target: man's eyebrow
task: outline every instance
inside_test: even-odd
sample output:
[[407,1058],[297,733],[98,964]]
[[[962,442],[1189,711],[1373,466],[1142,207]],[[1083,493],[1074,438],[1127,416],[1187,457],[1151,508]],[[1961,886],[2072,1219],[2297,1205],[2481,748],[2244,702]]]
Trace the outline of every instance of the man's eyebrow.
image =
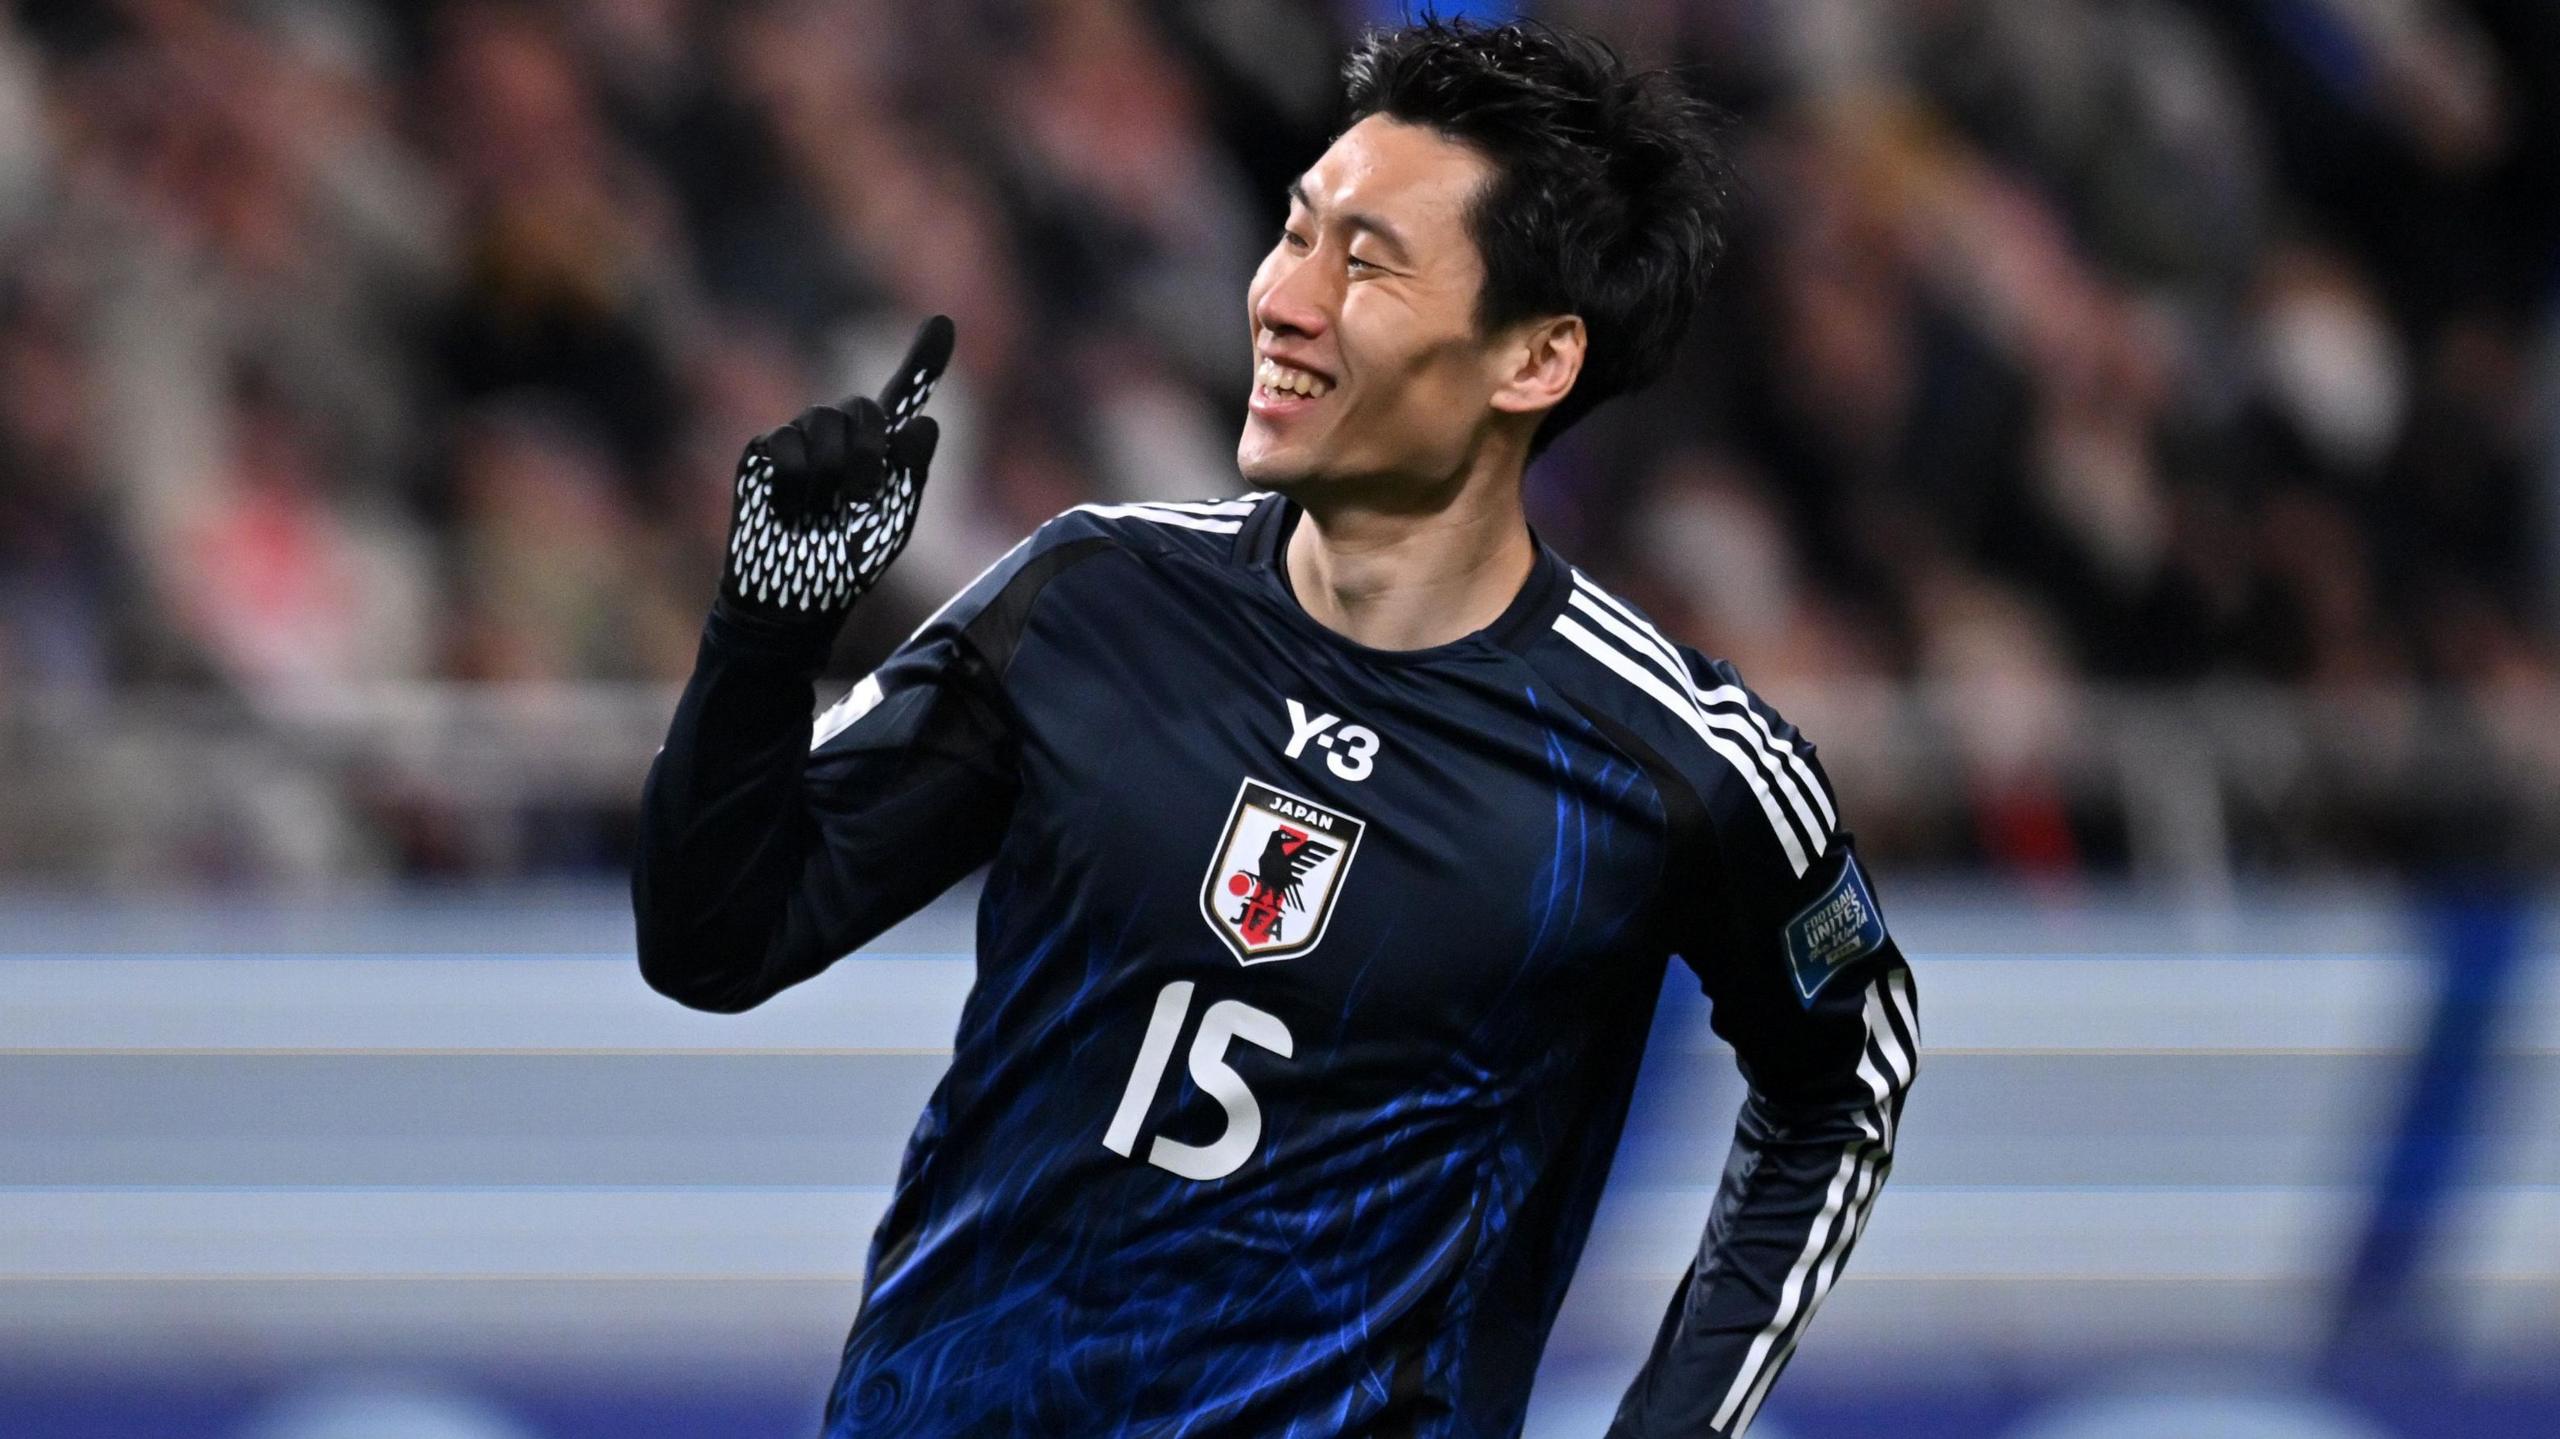
[[[1411,263],[1411,252],[1396,229],[1382,218],[1363,212],[1346,212],[1341,217],[1344,223],[1355,229],[1374,234],[1399,262]],[[1293,179],[1287,187],[1287,195],[1295,204],[1313,213],[1322,214],[1321,208],[1314,203],[1304,188],[1302,179]]]

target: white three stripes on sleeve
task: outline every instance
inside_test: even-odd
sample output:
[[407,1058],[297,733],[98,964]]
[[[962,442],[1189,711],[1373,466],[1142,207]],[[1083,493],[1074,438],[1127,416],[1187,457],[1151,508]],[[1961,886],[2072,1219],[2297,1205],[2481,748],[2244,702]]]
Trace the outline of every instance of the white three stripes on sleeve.
[[1919,1034],[1908,970],[1896,969],[1872,981],[1866,990],[1864,1051],[1857,1071],[1874,1100],[1855,1120],[1866,1139],[1845,1144],[1822,1209],[1809,1230],[1804,1247],[1783,1282],[1776,1311],[1754,1339],[1712,1422],[1738,1436],[1746,1430],[1859,1238],[1891,1165],[1901,1100],[1917,1071]]
[[1163,501],[1117,504],[1087,504],[1074,507],[1075,511],[1105,518],[1139,518],[1161,524],[1218,533],[1236,533],[1260,499],[1257,495],[1228,501],[1186,502]]
[[1661,679],[1566,615],[1558,615],[1554,629],[1684,720],[1714,752],[1726,760],[1746,779],[1786,851],[1794,873],[1801,876],[1811,862],[1793,827],[1788,823],[1756,766],[1738,749],[1704,722],[1700,714],[1665,687]]
[[1704,711],[1728,704],[1757,729],[1762,749],[1784,760],[1822,811],[1826,825],[1837,827],[1837,817],[1823,788],[1792,743],[1776,736],[1765,718],[1753,707],[1750,697],[1737,686],[1723,683],[1702,692],[1694,683],[1671,643],[1652,624],[1576,569],[1577,598],[1584,593],[1600,601],[1641,634],[1641,639],[1628,635],[1630,642],[1639,644],[1660,665],[1679,679],[1685,692]]
[[[1721,710],[1710,709],[1688,679],[1686,669],[1674,655],[1652,649],[1643,636],[1590,597],[1590,592],[1578,588],[1569,601],[1630,647],[1654,659],[1680,687],[1691,708],[1705,724],[1734,736],[1764,756],[1766,767],[1802,824],[1804,833],[1813,837],[1813,854],[1823,853],[1823,839],[1832,820],[1827,798],[1820,802],[1825,819],[1817,820],[1805,797],[1808,790],[1819,796],[1820,788],[1791,753],[1782,760],[1774,748],[1774,738],[1766,729],[1755,730],[1738,717]],[[1786,761],[1794,760],[1795,769],[1791,772]]]
[[1558,633],[1671,712],[1746,780],[1799,877],[1824,852],[1837,815],[1823,787],[1801,756],[1774,736],[1760,716],[1744,702],[1741,717],[1709,705],[1672,649],[1653,628],[1578,573],[1569,606],[1606,630],[1618,643],[1603,638],[1568,613],[1559,614],[1553,625]]

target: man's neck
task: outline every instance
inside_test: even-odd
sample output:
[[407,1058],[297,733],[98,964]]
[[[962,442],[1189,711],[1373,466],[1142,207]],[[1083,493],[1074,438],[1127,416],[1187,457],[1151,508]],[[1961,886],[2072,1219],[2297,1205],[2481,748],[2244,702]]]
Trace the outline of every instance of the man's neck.
[[1282,560],[1301,606],[1316,620],[1361,645],[1384,650],[1424,649],[1456,640],[1492,624],[1515,599],[1535,568],[1536,550],[1527,526],[1516,475],[1507,482],[1465,484],[1449,505],[1422,511],[1385,510],[1357,503],[1305,503]]

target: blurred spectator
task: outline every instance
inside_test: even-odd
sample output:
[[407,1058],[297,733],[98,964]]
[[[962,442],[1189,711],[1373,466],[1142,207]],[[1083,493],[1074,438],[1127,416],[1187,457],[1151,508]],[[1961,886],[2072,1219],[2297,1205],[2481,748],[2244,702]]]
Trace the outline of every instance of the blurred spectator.
[[[744,439],[871,373],[925,311],[959,320],[947,440],[917,545],[839,651],[857,669],[1032,523],[1078,500],[1225,491],[1249,351],[1242,296],[1290,178],[1324,140],[1333,58],[1376,7],[1045,0],[924,8],[871,0],[455,0],[413,7],[324,0],[20,4],[0,11],[0,695],[397,679],[670,680],[684,673],[725,530],[729,469]],[[2539,8],[2380,0],[2227,7],[2178,0],[1554,1],[1533,11],[1597,29],[1729,107],[1749,193],[1734,255],[1672,378],[1595,416],[1532,475],[1540,530],[1763,680],[1941,682],[2005,695],[1962,736],[1977,823],[1954,851],[2021,869],[2084,867],[2109,848],[2033,760],[2083,682],[2223,679],[2345,689],[2427,682],[2522,692],[2553,683],[2560,519],[2559,207],[2543,182],[2560,159],[2560,25]]]

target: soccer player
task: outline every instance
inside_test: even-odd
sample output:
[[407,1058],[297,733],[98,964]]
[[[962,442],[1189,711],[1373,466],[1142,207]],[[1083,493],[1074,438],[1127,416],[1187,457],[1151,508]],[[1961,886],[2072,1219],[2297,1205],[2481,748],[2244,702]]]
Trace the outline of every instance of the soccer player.
[[1519,1433],[1533,1373],[1610,1167],[1668,956],[1694,970],[1750,1086],[1703,1241],[1608,1432],[1621,1438],[1742,1434],[1838,1276],[1885,1179],[1919,1044],[1914,989],[1812,745],[1722,663],[1681,645],[1535,538],[1521,507],[1525,463],[1594,404],[1660,374],[1714,260],[1725,183],[1698,105],[1590,39],[1530,24],[1429,23],[1370,35],[1347,64],[1351,123],[1290,188],[1289,216],[1248,290],[1255,379],[1237,456],[1252,493],[1224,502],[1083,505],[1040,526],[813,723],[813,681],[842,619],[907,538],[935,436],[920,410],[953,341],[937,318],[883,398],[811,410],[747,448],[728,570],[646,796],[633,893],[646,981],[693,1008],[740,1011],[814,975],[983,864],[975,986],[876,1233],[825,1421],[828,1436],[1493,1436]]

